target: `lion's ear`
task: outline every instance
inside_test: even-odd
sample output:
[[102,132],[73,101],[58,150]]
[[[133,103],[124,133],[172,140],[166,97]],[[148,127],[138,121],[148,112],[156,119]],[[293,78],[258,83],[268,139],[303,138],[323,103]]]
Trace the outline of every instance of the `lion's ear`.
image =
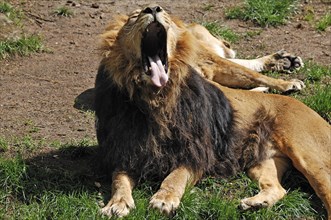
[[109,23],[104,33],[100,35],[100,41],[99,48],[102,52],[103,56],[108,56],[105,54],[108,54],[116,39],[120,30],[125,24],[127,22],[128,16],[124,15],[117,15],[119,16],[115,16],[113,21]]

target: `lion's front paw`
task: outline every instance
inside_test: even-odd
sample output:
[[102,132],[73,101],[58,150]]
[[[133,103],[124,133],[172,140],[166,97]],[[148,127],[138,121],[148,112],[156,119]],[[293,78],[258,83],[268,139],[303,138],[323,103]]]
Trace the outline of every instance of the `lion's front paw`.
[[258,200],[253,197],[249,198],[246,198],[240,201],[240,203],[239,208],[243,210],[253,209],[257,209],[265,207],[267,207],[272,206],[267,202],[269,201],[263,200]]
[[160,210],[160,212],[164,213],[168,215],[172,214],[179,206],[180,202],[180,198],[177,196],[172,192],[160,189],[157,193],[152,196],[150,203],[150,207]]
[[119,217],[123,217],[129,214],[130,210],[134,208],[135,207],[133,198],[115,197],[113,197],[106,206],[101,209],[101,213],[109,217],[115,216]]
[[268,65],[270,70],[275,71],[292,72],[295,70],[297,70],[304,66],[304,65],[301,58],[299,56],[295,56],[289,53],[288,54],[285,50],[281,50],[272,55],[272,58],[267,65]]

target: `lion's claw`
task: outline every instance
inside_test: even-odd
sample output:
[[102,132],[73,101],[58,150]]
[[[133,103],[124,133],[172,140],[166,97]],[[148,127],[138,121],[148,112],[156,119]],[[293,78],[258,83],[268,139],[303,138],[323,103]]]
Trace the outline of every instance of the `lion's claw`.
[[153,208],[160,210],[160,212],[166,214],[166,215],[170,215],[174,213],[174,212],[179,206],[180,202],[180,198],[176,196],[172,193],[167,191],[161,190],[159,190],[151,199],[150,203],[150,207]]
[[294,79],[290,80],[286,89],[285,92],[295,91],[299,91],[303,89],[304,87],[305,89],[305,85],[303,81],[297,79]]
[[134,208],[135,207],[133,199],[132,198],[127,199],[121,198],[119,199],[111,199],[107,205],[100,210],[101,214],[105,215],[109,217],[115,216],[119,217],[123,217],[129,214],[130,210]]

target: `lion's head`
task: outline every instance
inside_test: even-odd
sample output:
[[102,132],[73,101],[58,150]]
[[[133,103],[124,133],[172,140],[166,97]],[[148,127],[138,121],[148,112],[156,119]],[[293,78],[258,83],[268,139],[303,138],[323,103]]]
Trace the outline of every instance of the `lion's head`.
[[185,75],[188,67],[193,59],[192,54],[194,54],[194,45],[191,34],[187,32],[183,24],[179,20],[173,19],[170,16],[163,8],[157,5],[149,5],[143,9],[134,11],[127,17],[121,17],[111,24],[102,36],[103,42],[101,50],[105,56],[104,61],[110,71],[110,75],[119,87],[127,89],[131,98],[137,89],[150,100],[165,92],[169,92],[169,85],[176,83],[180,83],[180,81]]

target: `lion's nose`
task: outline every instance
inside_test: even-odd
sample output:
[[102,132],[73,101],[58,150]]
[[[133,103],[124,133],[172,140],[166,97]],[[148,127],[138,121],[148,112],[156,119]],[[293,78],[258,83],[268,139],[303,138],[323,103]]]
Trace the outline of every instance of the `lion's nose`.
[[153,16],[157,15],[155,14],[162,11],[162,8],[159,6],[154,6],[152,7],[147,7],[142,11],[147,14],[152,14]]

